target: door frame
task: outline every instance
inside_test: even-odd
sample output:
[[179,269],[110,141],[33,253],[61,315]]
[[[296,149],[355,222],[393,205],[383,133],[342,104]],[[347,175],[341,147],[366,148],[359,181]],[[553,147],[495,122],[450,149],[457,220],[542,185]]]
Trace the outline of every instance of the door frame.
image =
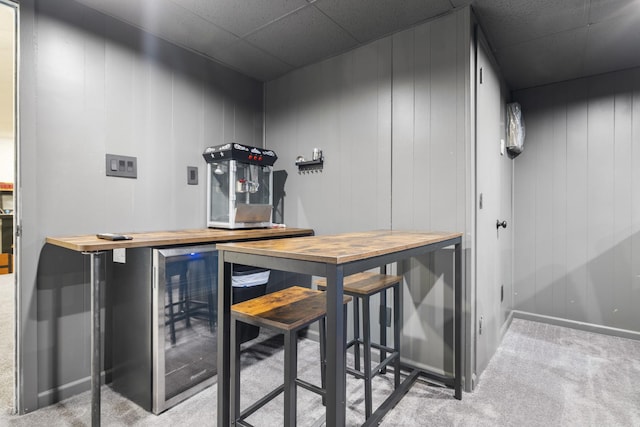
[[19,354],[21,354],[21,337],[19,333],[21,313],[20,282],[21,265],[20,248],[20,232],[21,214],[19,168],[20,162],[19,107],[19,101],[20,47],[19,39],[20,29],[20,14],[19,3],[12,0],[0,0],[0,7],[9,7],[14,9],[14,77],[13,81],[14,113],[13,124],[14,134],[13,138],[14,150],[14,168],[13,213],[14,217],[13,226],[14,302],[13,334],[14,338],[13,389],[13,411],[16,412],[20,407],[20,377],[21,367]]

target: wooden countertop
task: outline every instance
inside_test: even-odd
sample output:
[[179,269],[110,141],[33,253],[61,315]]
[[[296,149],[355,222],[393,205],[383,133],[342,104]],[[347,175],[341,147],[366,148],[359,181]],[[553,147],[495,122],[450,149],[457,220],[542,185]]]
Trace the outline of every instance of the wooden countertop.
[[287,228],[266,228],[262,229],[239,229],[235,230],[215,229],[195,229],[138,233],[121,233],[131,236],[132,240],[111,241],[97,238],[96,235],[84,235],[61,237],[46,237],[46,243],[80,252],[102,251],[123,248],[150,247],[207,243],[213,243],[260,239],[275,239],[284,237],[303,236],[313,235],[313,229]]
[[420,232],[385,230],[349,233],[331,235],[313,236],[250,242],[227,243],[218,245],[217,249],[226,251],[250,254],[334,264],[341,264],[433,244],[461,237],[463,233],[433,232]]

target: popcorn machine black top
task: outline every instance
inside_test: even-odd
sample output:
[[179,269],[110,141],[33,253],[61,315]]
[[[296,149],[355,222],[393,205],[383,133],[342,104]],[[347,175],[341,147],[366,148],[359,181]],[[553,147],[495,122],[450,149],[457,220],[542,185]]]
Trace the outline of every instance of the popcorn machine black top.
[[202,155],[207,163],[207,226],[211,228],[224,228],[228,229],[270,227],[271,223],[272,207],[273,165],[277,158],[275,152],[271,150],[242,145],[236,142],[207,148]]

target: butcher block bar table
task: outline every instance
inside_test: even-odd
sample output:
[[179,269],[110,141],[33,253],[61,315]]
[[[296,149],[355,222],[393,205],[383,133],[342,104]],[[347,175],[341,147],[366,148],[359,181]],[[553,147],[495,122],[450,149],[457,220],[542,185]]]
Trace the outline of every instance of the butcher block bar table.
[[91,426],[100,426],[100,362],[101,358],[100,335],[100,283],[102,279],[101,274],[103,270],[105,252],[116,249],[129,248],[178,246],[192,244],[207,244],[223,242],[265,239],[274,239],[297,236],[308,236],[313,234],[313,230],[296,228],[265,228],[263,229],[244,229],[232,230],[210,229],[195,229],[138,233],[125,233],[132,238],[128,240],[107,240],[97,238],[95,234],[63,237],[46,237],[46,243],[81,253],[90,257],[91,313],[91,393],[92,397],[91,420]]
[[[232,264],[236,263],[323,277],[327,280],[327,301],[326,426],[339,427],[345,425],[346,397],[344,314],[342,306],[344,277],[356,273],[424,254],[453,245],[455,259],[454,268],[454,371],[452,381],[455,397],[460,400],[462,395],[461,370],[461,317],[462,305],[461,272],[461,233],[418,232],[382,230],[341,234],[222,244],[218,245],[219,257],[218,353],[218,426],[230,426],[239,414],[235,413],[235,376],[230,374],[230,308],[232,300],[231,286]],[[421,372],[413,371],[364,424],[375,426],[409,389]],[[295,420],[285,420],[285,426],[295,425]]]

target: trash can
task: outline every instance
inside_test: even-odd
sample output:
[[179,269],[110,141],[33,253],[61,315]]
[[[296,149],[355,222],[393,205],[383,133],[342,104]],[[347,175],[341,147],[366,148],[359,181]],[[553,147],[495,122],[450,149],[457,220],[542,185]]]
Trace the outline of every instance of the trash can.
[[[266,292],[266,287],[269,280],[270,270],[251,266],[233,264],[232,278],[233,300],[234,304],[264,295]],[[259,335],[259,327],[240,322],[238,329],[238,338],[241,344],[255,338]]]

